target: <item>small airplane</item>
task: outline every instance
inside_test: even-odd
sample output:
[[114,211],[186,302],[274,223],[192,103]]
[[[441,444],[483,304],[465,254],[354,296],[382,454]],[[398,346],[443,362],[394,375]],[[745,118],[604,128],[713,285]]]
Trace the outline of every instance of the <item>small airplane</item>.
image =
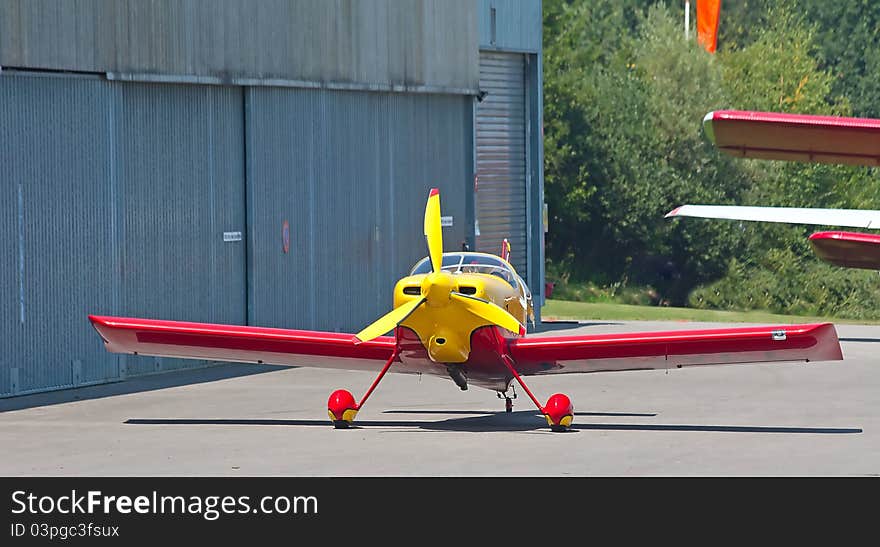
[[[880,119],[856,118],[729,110],[710,112],[703,120],[704,130],[714,145],[722,151],[735,157],[872,166],[880,166]],[[849,227],[880,230],[880,211],[874,210],[704,205],[682,205],[669,212],[666,217],[689,217]],[[810,235],[809,240],[818,258],[839,266],[866,269],[880,269],[880,235],[841,231],[822,231]]]
[[571,336],[525,336],[527,319],[533,319],[532,298],[528,287],[505,258],[511,250],[508,242],[503,243],[501,256],[474,252],[443,252],[439,191],[430,189],[423,221],[428,253],[394,288],[394,309],[355,335],[325,332],[89,315],[91,322],[103,340],[108,351],[128,354],[369,371],[378,371],[378,375],[358,402],[348,390],[335,390],[328,399],[328,415],[335,428],[348,428],[387,372],[434,375],[449,378],[463,391],[471,384],[494,391],[505,400],[505,411],[511,412],[516,393],[513,381],[517,382],[546,419],[552,432],[570,429],[574,415],[573,403],[565,394],[555,393],[542,406],[522,378],[533,375],[678,368],[685,366],[786,361],[815,361],[843,359],[835,327],[830,323]]

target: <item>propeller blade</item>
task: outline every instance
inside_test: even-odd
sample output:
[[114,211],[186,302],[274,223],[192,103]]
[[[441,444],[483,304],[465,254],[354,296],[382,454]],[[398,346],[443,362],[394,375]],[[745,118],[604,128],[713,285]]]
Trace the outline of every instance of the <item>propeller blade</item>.
[[442,231],[440,213],[440,201],[439,190],[436,188],[432,188],[426,206],[424,220],[424,230],[433,272],[439,272],[442,265],[443,246],[442,241]]
[[394,309],[371,324],[355,335],[357,340],[356,343],[369,341],[390,331],[395,328],[418,308],[426,299],[422,298],[417,300],[413,300],[402,305]]
[[508,312],[494,303],[475,297],[455,292],[451,292],[451,298],[465,305],[466,309],[475,315],[493,324],[504,328],[510,331],[524,335],[525,331],[524,327]]

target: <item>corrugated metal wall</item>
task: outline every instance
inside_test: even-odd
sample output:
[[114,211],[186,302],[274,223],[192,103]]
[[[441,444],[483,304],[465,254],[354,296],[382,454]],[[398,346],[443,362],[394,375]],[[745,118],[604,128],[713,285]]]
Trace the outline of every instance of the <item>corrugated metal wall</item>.
[[480,233],[477,238],[477,250],[496,254],[500,252],[502,240],[507,238],[511,245],[511,263],[529,283],[526,266],[528,253],[527,222],[526,124],[525,77],[524,56],[520,54],[487,52],[480,53],[481,65],[481,87],[488,95],[477,105],[476,116],[477,141],[476,145],[478,182],[476,196],[477,219]]
[[[458,249],[466,236],[465,197],[470,187],[472,154],[471,99],[464,96],[367,93],[269,88],[248,88],[248,170],[252,255],[249,308],[251,323],[258,325],[354,332],[391,309],[393,282],[407,273],[416,260],[426,255],[422,221],[429,187],[440,187],[443,216],[454,216],[454,226],[443,229],[446,250]],[[282,248],[282,225],[286,221],[290,228],[289,253]]]
[[[359,92],[282,88],[251,88],[115,83],[89,77],[14,75],[0,75],[0,138],[4,171],[0,201],[5,237],[2,250],[0,314],[13,320],[2,322],[4,350],[0,356],[0,396],[112,380],[130,375],[201,365],[192,361],[120,356],[106,353],[86,318],[89,313],[225,323],[355,331],[391,308],[393,283],[426,253],[421,224],[428,188],[439,186],[444,214],[454,218],[453,226],[444,229],[447,250],[459,248],[471,224],[465,213],[472,161],[472,100],[469,96]],[[290,223],[290,252],[283,252],[282,222]],[[223,232],[242,232],[242,241],[224,242]]]
[[132,85],[112,83],[89,77],[28,76],[3,74],[0,78],[0,161],[2,168],[0,210],[5,234],[0,272],[3,351],[0,355],[0,395],[106,381],[132,374],[199,364],[191,362],[126,358],[106,353],[87,319],[89,313],[241,323],[245,320],[245,243],[223,243],[223,230],[244,230],[244,184],[242,99],[240,88]]
[[540,52],[542,48],[542,0],[478,0],[478,29],[480,49],[491,49],[535,53]]
[[76,0],[3,0],[0,4],[0,66],[110,73],[120,80],[187,76],[204,82],[240,84],[284,80],[320,86],[354,83],[382,88],[476,90],[478,81],[476,4],[471,0],[312,0],[276,1],[226,0]]

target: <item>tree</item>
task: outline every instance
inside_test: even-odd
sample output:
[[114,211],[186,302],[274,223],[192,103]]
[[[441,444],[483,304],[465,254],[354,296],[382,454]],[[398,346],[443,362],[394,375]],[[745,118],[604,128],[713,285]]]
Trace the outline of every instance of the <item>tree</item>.
[[[581,3],[549,0],[545,2],[545,185],[551,220],[547,249],[550,262],[577,278],[603,284],[626,281],[653,285],[670,301],[683,304],[694,289],[711,282],[713,298],[707,298],[706,289],[698,289],[690,302],[782,307],[779,299],[736,299],[738,283],[779,278],[778,294],[794,294],[799,286],[819,287],[791,304],[791,309],[835,310],[853,314],[867,292],[849,293],[836,281],[817,281],[830,271],[814,257],[807,242],[809,227],[691,220],[670,222],[662,216],[673,207],[685,202],[838,207],[880,207],[880,183],[873,169],[733,159],[716,151],[703,134],[700,121],[705,112],[726,108],[847,115],[851,109],[834,73],[825,69],[832,46],[820,42],[827,21],[815,22],[802,15],[802,4],[791,0],[772,2],[748,0],[722,11],[720,51],[712,56],[682,36],[680,6],[657,2],[599,0]],[[850,11],[819,6],[819,0],[803,1],[840,19]],[[853,284],[864,272],[850,272],[837,278]],[[873,99],[866,93],[861,96],[868,105]]]

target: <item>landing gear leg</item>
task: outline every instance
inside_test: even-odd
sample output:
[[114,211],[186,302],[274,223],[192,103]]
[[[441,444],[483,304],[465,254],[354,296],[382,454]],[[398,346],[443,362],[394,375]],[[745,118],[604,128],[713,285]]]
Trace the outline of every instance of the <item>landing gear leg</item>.
[[564,432],[570,428],[573,418],[574,411],[573,406],[570,400],[566,395],[559,393],[552,395],[548,400],[547,404],[541,407],[541,405],[526,385],[516,370],[512,359],[505,350],[502,337],[498,334],[499,348],[499,354],[505,366],[531,399],[535,405],[544,415],[552,431],[557,432]]
[[399,352],[399,347],[396,346],[391,356],[385,364],[381,371],[359,403],[355,403],[353,395],[348,390],[337,390],[332,393],[328,401],[328,413],[331,421],[336,429],[347,429],[352,423],[357,413],[365,403],[378,384],[387,372],[393,362],[397,359]]

